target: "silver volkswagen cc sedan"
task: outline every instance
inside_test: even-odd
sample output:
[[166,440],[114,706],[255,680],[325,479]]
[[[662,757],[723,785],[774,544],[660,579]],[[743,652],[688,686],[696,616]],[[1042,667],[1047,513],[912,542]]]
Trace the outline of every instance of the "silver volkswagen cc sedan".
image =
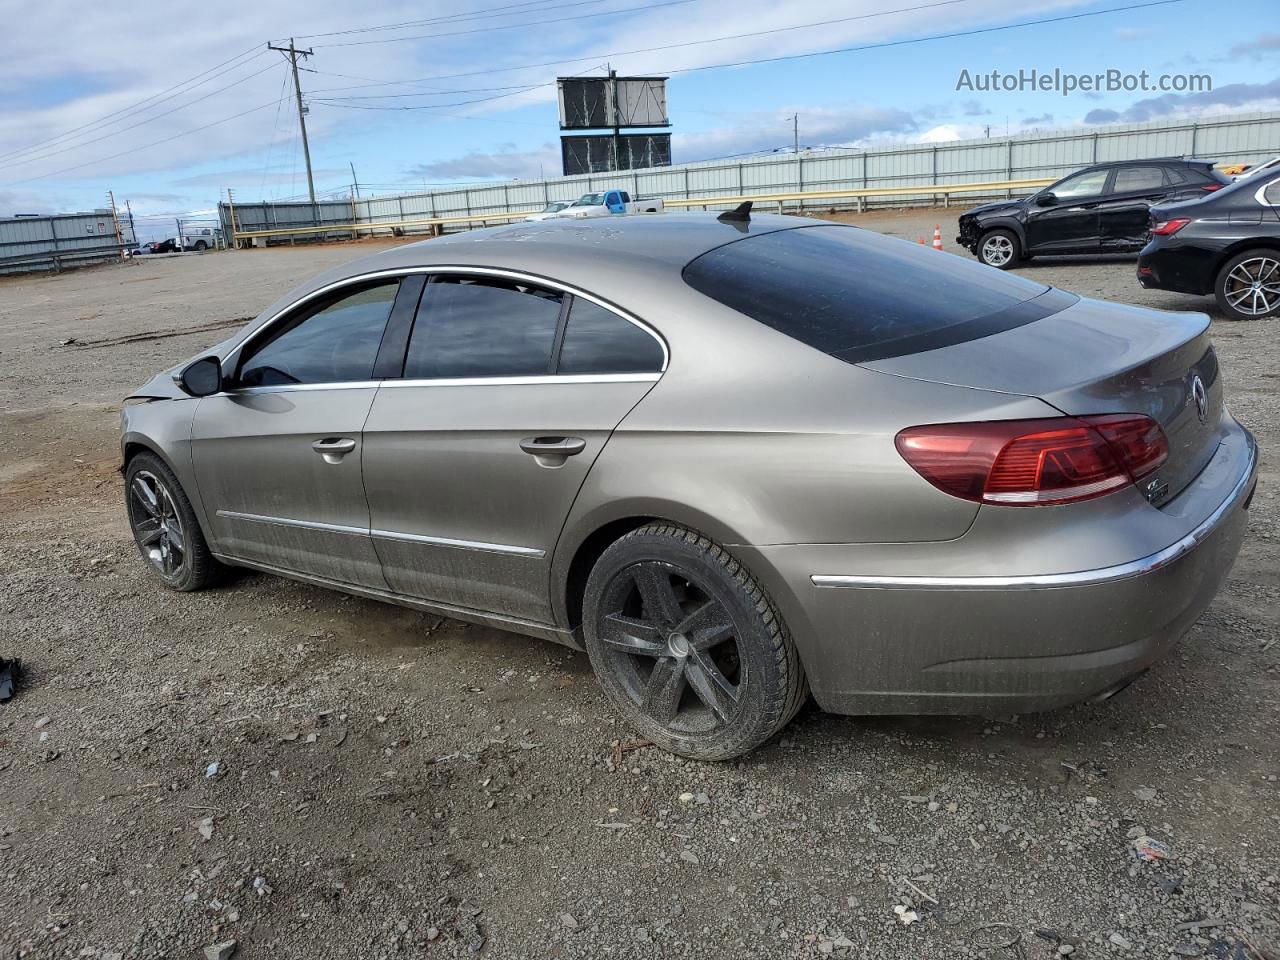
[[1210,603],[1238,552],[1255,483],[1255,440],[1227,411],[1207,317],[1101,303],[850,225],[738,212],[519,224],[401,246],[328,272],[285,295],[232,338],[139,389],[124,407],[122,443],[128,515],[141,553],[165,585],[184,592],[210,585],[223,565],[246,567],[584,648],[610,701],[642,735],[679,755],[732,758],[760,744],[790,721],[810,692],[821,709],[847,714],[1016,712],[1045,709],[1116,691],[1170,648]]

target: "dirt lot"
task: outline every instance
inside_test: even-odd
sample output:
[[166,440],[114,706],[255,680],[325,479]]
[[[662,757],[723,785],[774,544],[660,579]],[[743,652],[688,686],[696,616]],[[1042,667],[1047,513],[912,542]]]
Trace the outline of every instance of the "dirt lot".
[[[1261,440],[1263,465],[1248,541],[1223,593],[1173,656],[1116,699],[1041,716],[855,720],[806,710],[781,738],[737,764],[693,764],[635,744],[604,703],[584,656],[550,645],[248,573],[215,592],[177,596],[160,590],[138,558],[124,523],[116,461],[117,402],[132,386],[222,337],[297,280],[377,247],[365,243],[148,260],[65,275],[0,280],[0,655],[21,657],[29,669],[21,696],[0,707],[0,957],[197,957],[206,945],[235,939],[239,957],[724,957],[997,958],[1202,956],[1253,960],[1280,938],[1280,579],[1276,453],[1280,448],[1280,323],[1214,323],[1232,410]],[[1130,260],[1035,263],[1025,274],[1073,291],[1167,309],[1207,310],[1209,301],[1138,289]],[[916,240],[939,223],[950,250],[956,222],[948,210],[868,215],[857,222]],[[1141,862],[1132,847],[1141,834],[1168,844],[1168,860]],[[916,910],[919,922],[900,923],[894,907]]]

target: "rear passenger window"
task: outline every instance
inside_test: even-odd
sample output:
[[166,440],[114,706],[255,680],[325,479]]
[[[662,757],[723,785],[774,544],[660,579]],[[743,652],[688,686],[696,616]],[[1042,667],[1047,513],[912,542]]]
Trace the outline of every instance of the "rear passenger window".
[[1164,176],[1162,168],[1154,166],[1143,166],[1139,167],[1123,167],[1117,170],[1112,193],[1122,193],[1136,191],[1156,189],[1164,186]]
[[408,347],[404,377],[414,379],[547,375],[550,371],[552,348],[562,303],[562,294],[526,285],[487,278],[432,278],[422,297]]
[[665,353],[660,343],[648,332],[611,311],[591,301],[579,297],[574,299],[570,311],[560,354],[558,373],[563,374],[595,374],[661,372]]
[[1264,199],[1268,204],[1280,206],[1280,180],[1276,180],[1267,187],[1263,194]]

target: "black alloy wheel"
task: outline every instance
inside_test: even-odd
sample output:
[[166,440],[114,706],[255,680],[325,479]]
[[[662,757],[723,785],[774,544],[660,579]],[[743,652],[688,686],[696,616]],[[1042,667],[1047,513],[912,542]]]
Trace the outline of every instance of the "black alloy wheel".
[[672,752],[700,759],[724,759],[745,753],[773,735],[792,718],[808,694],[797,652],[776,609],[750,574],[721,547],[689,529],[667,524],[651,524],[624,536],[605,551],[590,574],[584,599],[584,638],[595,671],[609,699],[643,736]]

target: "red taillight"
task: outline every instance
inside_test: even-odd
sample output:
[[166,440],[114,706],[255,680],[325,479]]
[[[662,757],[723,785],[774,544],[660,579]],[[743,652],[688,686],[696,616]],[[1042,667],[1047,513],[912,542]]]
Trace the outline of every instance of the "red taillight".
[[1204,185],[1200,188],[1207,192],[1212,192],[1216,191],[1220,189],[1225,185],[1221,184],[1211,184],[1209,185]]
[[896,447],[905,460],[930,483],[952,495],[977,502],[1008,505],[1060,504],[1097,497],[1128,485],[1152,472],[1168,457],[1167,441],[1158,423],[1145,416],[1124,414],[1069,418],[931,425],[907,428],[896,435]]
[[1168,236],[1177,232],[1191,222],[1190,218],[1177,218],[1157,223],[1152,227],[1151,232],[1154,235]]

